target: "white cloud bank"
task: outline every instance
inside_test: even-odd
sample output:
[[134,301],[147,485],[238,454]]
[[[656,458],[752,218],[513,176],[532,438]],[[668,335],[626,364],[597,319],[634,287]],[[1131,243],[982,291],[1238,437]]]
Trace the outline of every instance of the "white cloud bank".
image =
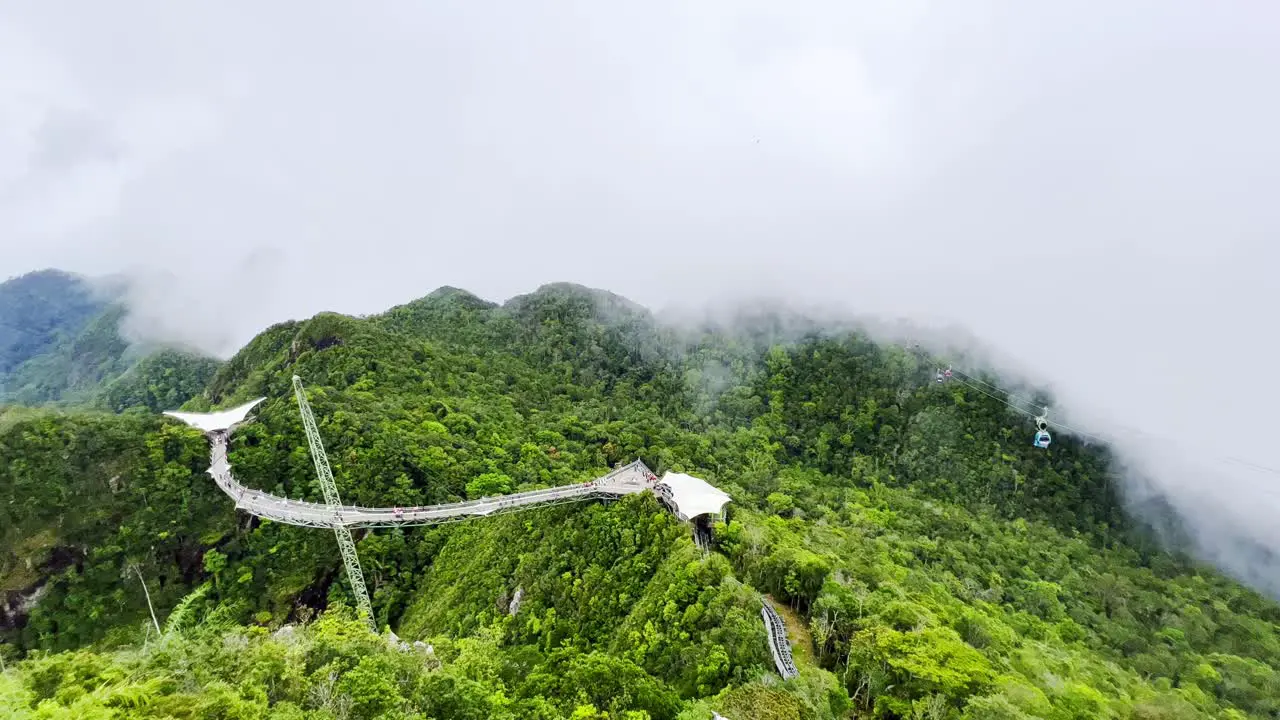
[[[269,323],[326,309],[371,313],[450,283],[498,300],[556,279],[606,287],[655,308],[765,292],[875,314],[963,324],[1063,397],[1071,421],[1099,432],[1134,426],[1163,440],[1124,443],[1131,461],[1152,467],[1157,485],[1203,521],[1205,553],[1277,593],[1280,571],[1234,549],[1242,536],[1280,550],[1276,475],[1215,459],[1228,454],[1277,467],[1274,315],[1280,301],[1280,102],[1270,90],[1280,58],[1280,10],[1265,4],[1143,0],[1126,3],[734,2],[550,3],[437,2],[95,3],[62,0],[0,9],[0,277],[46,266],[149,278],[136,302],[135,328],[227,354]],[[209,302],[210,289],[229,284],[241,294],[222,303]]]

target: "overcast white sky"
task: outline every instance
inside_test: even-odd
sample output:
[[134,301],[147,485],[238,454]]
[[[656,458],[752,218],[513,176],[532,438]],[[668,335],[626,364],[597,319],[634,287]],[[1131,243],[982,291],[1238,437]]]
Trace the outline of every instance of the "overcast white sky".
[[[1280,5],[1163,0],[1047,2],[771,2],[740,0],[613,2],[219,2],[0,0],[0,278],[49,265],[92,274],[127,271],[149,279],[138,309],[149,330],[227,354],[271,322],[321,311],[376,312],[449,283],[499,301],[548,281],[568,280],[613,290],[656,309],[762,292],[847,306],[861,312],[961,323],[1058,391],[1072,420],[1097,431],[1132,425],[1168,439],[1156,455],[1134,446],[1132,456],[1157,463],[1175,448],[1205,458],[1212,472],[1189,472],[1181,459],[1161,465],[1161,479],[1193,508],[1223,501],[1234,526],[1280,550],[1280,477],[1213,460],[1227,453],[1278,467],[1275,313],[1280,306],[1280,97]],[[1258,582],[1280,588],[1280,572],[1269,566]],[[239,297],[213,300],[217,287],[236,288]]]

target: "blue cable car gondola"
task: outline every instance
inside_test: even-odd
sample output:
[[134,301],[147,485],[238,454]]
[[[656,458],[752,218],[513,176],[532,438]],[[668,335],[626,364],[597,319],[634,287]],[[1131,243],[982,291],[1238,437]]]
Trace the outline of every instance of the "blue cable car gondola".
[[1033,441],[1034,446],[1041,449],[1048,448],[1052,440],[1050,433],[1047,430],[1047,408],[1045,408],[1045,414],[1037,417],[1036,420],[1037,431]]

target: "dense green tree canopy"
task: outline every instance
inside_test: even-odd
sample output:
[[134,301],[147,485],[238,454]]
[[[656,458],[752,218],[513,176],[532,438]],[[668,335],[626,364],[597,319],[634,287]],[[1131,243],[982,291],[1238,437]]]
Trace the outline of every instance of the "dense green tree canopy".
[[[371,319],[327,314],[270,328],[221,365],[174,354],[154,357],[106,386],[96,411],[7,411],[0,419],[0,615],[8,672],[0,674],[0,707],[20,717],[167,717],[708,718],[713,709],[730,718],[1266,718],[1280,713],[1280,606],[1228,579],[1156,545],[1124,511],[1106,451],[1061,436],[1048,451],[1030,447],[1031,424],[993,396],[933,380],[933,358],[849,331],[788,333],[797,324],[762,316],[737,327],[667,328],[622,297],[569,285],[552,285],[499,307],[450,287]],[[356,535],[379,626],[432,646],[397,649],[348,619],[351,598],[331,535],[239,515],[206,475],[208,444],[197,432],[155,414],[194,394],[188,409],[222,408],[260,395],[269,398],[233,437],[230,459],[242,483],[290,497],[321,501],[289,384],[294,373],[304,378],[344,501],[367,506],[422,505],[582,481],[638,456],[659,473],[672,469],[704,477],[734,496],[708,550],[650,495],[542,509],[432,528],[383,529]],[[786,618],[801,674],[784,683],[774,676],[759,612],[763,592]],[[166,632],[155,636],[147,593]]]
[[77,276],[57,271],[39,271],[0,282],[0,380],[21,365],[53,348],[60,340],[76,334],[106,308],[106,302],[95,294],[87,283]]

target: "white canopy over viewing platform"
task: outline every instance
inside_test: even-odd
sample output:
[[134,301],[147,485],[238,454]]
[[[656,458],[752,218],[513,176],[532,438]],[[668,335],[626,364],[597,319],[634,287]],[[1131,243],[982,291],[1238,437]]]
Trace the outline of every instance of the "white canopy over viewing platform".
[[701,515],[709,515],[718,516],[722,515],[723,508],[732,498],[726,493],[703,480],[686,474],[666,472],[656,486],[657,493],[666,500],[680,520],[688,521]]
[[205,432],[224,431],[229,431],[245,420],[251,410],[267,398],[262,397],[250,402],[231,409],[209,413],[198,413],[167,411],[163,414],[180,420]]

